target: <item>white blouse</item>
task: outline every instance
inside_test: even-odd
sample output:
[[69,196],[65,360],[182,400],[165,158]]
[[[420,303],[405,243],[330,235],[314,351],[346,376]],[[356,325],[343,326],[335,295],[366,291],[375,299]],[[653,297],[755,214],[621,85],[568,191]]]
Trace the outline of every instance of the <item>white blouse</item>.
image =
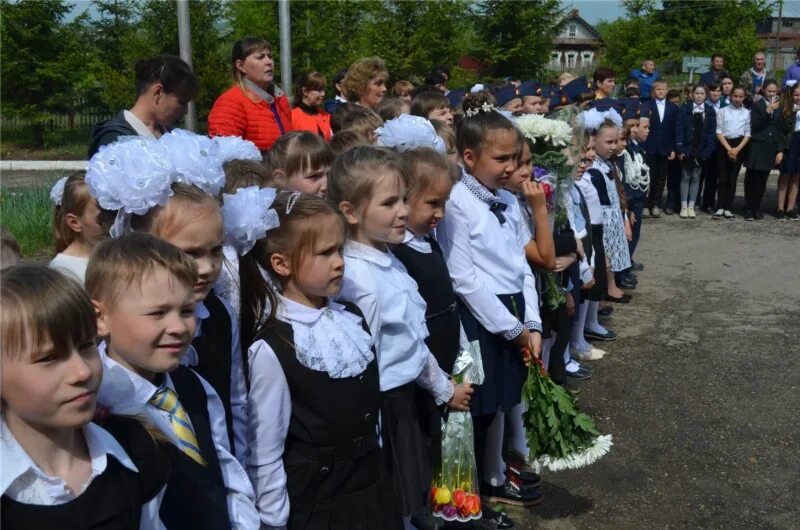
[[508,341],[522,333],[522,324],[503,304],[496,295],[523,293],[525,301],[525,325],[528,329],[541,331],[541,321],[539,313],[539,302],[533,274],[527,262],[524,249],[529,240],[522,226],[523,222],[517,200],[511,193],[501,190],[496,193],[496,200],[505,204],[505,211],[501,212],[505,220],[502,224],[487,203],[465,186],[464,179],[471,176],[465,175],[453,188],[447,204],[445,217],[437,229],[437,238],[445,256],[455,291],[482,326],[492,333],[503,335]]
[[[284,527],[287,523],[290,509],[282,458],[291,416],[291,395],[281,364],[270,345],[263,340],[258,340],[249,349],[250,382],[248,442],[252,449],[249,456],[247,470],[256,492],[256,502],[261,523],[268,527]],[[361,326],[362,319],[345,310],[341,304],[330,301],[325,309],[314,309],[280,296],[277,318],[292,325],[298,361],[311,370],[324,371],[334,378],[353,377],[362,373],[373,359],[370,336]]]
[[596,189],[592,183],[588,174],[584,174],[582,178],[576,181],[575,180],[575,185],[580,191],[582,193],[586,203],[590,218],[589,220],[590,224],[594,225],[603,224],[603,215],[602,206]]
[[408,274],[406,268],[394,255],[354,241],[347,241],[344,251],[345,270],[341,293],[338,298],[356,303],[364,315],[375,342],[378,362],[381,391],[387,391],[414,381],[428,391],[439,405],[445,403],[452,397],[454,389],[446,373],[441,370],[435,358],[424,342],[428,335],[425,319],[426,304],[419,293],[417,284]]
[[78,280],[82,286],[85,282],[85,276],[89,258],[87,257],[80,257],[67,255],[63,253],[59,253],[50,262],[49,267],[56,269]]
[[717,121],[716,134],[721,134],[726,138],[750,137],[751,132],[751,127],[750,118],[751,114],[749,110],[743,106],[737,108],[732,105],[728,105],[717,112]]
[[[120,464],[131,471],[138,473],[138,469],[122,447],[112,435],[97,425],[89,422],[82,430],[90,456],[92,472],[90,477],[79,492],[72,492],[64,480],[59,477],[51,477],[41,470],[15,438],[2,417],[0,417],[0,482],[0,494],[20,503],[35,505],[51,506],[64,504],[77,498],[89,487],[93,480],[105,472],[109,455],[113,456]],[[140,530],[164,529],[158,514],[165,487],[157,495],[142,506],[140,521]]]
[[[224,408],[218,395],[207,381],[195,373],[203,386],[207,396],[208,409],[211,431],[227,493],[227,505],[233,530],[258,529],[259,521],[255,506],[255,497],[252,486],[243,467],[230,451]],[[98,394],[98,403],[111,409],[112,413],[128,415],[140,415],[145,417],[178,447],[179,441],[170,424],[169,413],[149,404],[150,400],[160,388],[106,356],[106,343],[101,343],[99,349],[103,366],[103,377]],[[163,384],[174,390],[174,386],[168,374],[163,374],[164,379]]]

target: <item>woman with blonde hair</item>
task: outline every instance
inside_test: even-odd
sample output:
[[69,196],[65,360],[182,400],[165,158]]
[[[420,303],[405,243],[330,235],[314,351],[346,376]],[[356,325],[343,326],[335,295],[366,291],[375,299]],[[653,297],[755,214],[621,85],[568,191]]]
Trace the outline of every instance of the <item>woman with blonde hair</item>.
[[389,74],[384,61],[378,57],[369,57],[358,60],[349,67],[345,78],[343,82],[345,95],[349,101],[357,103],[370,109],[375,110],[386,94]]

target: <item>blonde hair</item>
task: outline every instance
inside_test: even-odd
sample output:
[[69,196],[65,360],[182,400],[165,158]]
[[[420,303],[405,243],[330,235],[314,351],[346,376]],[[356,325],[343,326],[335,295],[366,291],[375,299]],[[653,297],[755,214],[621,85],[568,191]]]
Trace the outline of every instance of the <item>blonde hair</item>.
[[6,268],[0,276],[0,296],[3,302],[3,309],[0,313],[0,329],[2,357],[7,358],[16,358],[28,352],[51,347],[55,355],[65,354],[72,348],[76,348],[85,343],[96,341],[97,323],[94,309],[86,292],[76,281],[59,272],[44,265],[21,265]]
[[404,152],[402,156],[408,168],[408,192],[410,196],[430,189],[444,174],[450,184],[454,184],[458,179],[458,170],[456,165],[449,161],[445,155],[431,148],[423,147]]
[[93,252],[86,270],[85,287],[91,298],[107,305],[113,305],[120,292],[134,284],[141,286],[144,279],[158,269],[164,269],[183,286],[191,289],[197,281],[198,269],[195,261],[192,257],[168,242],[150,234],[139,232],[133,232],[114,239],[107,240],[97,246]]
[[185,183],[174,183],[172,187],[173,193],[166,206],[158,206],[141,215],[132,215],[131,220],[131,226],[133,230],[151,233],[161,238],[168,239],[179,232],[188,225],[203,217],[198,214],[199,208],[195,208],[190,216],[181,206],[187,205],[206,206],[210,208],[204,213],[209,214],[215,213],[221,217],[221,210],[217,199],[196,187]]
[[380,57],[368,57],[360,59],[355,62],[348,68],[347,73],[342,83],[344,92],[348,101],[358,102],[361,96],[366,92],[369,82],[375,77],[381,74],[388,79],[389,75],[385,62]]
[[265,50],[272,52],[272,45],[264,39],[256,37],[246,37],[235,42],[232,51],[232,74],[234,84],[245,90],[245,75],[237,67],[237,61],[244,61],[250,55],[254,53],[259,53]]
[[337,206],[347,200],[356,210],[368,201],[374,192],[376,186],[380,181],[378,175],[387,171],[393,172],[404,184],[408,183],[408,171],[407,166],[396,151],[389,149],[370,145],[357,147],[340,155],[331,167],[327,187],[327,197]]
[[362,145],[369,145],[369,142],[365,139],[363,135],[356,131],[352,130],[344,130],[334,134],[331,139],[329,146],[335,157],[338,156],[347,151],[355,147]]
[[77,234],[67,225],[66,216],[70,214],[80,217],[90,202],[95,200],[91,195],[85,180],[86,171],[80,171],[70,174],[65,183],[61,203],[54,208],[52,221],[55,252],[60,253],[75,241]]
[[370,143],[374,141],[374,131],[383,125],[383,121],[377,113],[365,107],[355,105],[342,117],[340,131],[353,130],[360,134]]
[[224,164],[225,180],[224,193],[233,194],[239,189],[251,186],[266,187],[271,185],[272,181],[272,174],[268,167],[261,162],[253,160],[237,160],[228,161]]
[[430,121],[433,126],[435,131],[442,139],[445,143],[446,148],[448,152],[453,151],[457,151],[456,146],[456,139],[454,130],[445,122],[440,120],[432,119]]

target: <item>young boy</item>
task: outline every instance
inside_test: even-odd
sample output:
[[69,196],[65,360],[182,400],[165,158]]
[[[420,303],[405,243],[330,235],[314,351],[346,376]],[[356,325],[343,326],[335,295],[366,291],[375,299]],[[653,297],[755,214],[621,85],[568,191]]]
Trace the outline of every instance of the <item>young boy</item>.
[[231,453],[223,406],[219,396],[207,382],[180,362],[190,345],[196,329],[194,287],[198,272],[194,259],[169,243],[145,233],[132,233],[103,243],[96,248],[87,270],[86,289],[92,299],[97,317],[98,335],[104,339],[100,347],[104,376],[98,394],[98,403],[116,413],[144,417],[176,447],[170,476],[160,509],[161,520],[167,528],[230,529],[259,528],[259,518],[255,508],[253,490],[244,470]]
[[410,114],[428,119],[434,119],[443,121],[453,128],[454,118],[450,108],[450,101],[443,93],[436,91],[429,90],[419,94],[411,100],[411,105]]
[[540,107],[542,99],[542,88],[540,84],[532,81],[524,81],[520,87],[520,94],[522,98],[522,112],[525,114],[543,114]]
[[652,89],[650,134],[644,145],[647,161],[650,171],[651,182],[646,206],[651,217],[660,217],[661,213],[662,196],[668,173],[668,162],[675,159],[674,135],[678,108],[674,103],[667,101],[667,82],[663,80],[655,80]]
[[523,103],[519,90],[511,84],[508,84],[496,90],[493,94],[496,99],[497,106],[501,109],[510,112],[515,115],[522,111]]

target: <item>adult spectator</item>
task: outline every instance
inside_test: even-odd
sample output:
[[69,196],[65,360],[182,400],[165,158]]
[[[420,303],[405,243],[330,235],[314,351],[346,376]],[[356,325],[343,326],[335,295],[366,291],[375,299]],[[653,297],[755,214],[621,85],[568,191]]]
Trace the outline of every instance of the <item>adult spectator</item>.
[[707,86],[712,83],[720,84],[723,77],[728,77],[728,73],[724,69],[724,58],[722,55],[714,53],[711,58],[711,67],[709,71],[700,76],[700,83]]
[[295,130],[304,130],[320,136],[328,143],[331,137],[330,114],[322,108],[325,94],[326,78],[316,70],[301,74],[296,80],[294,90],[294,107],[292,111],[292,125]]
[[335,98],[324,103],[324,108],[326,112],[331,113],[340,105],[347,102],[347,100],[344,96],[343,89],[343,81],[347,72],[346,68],[338,71],[334,76],[332,80],[335,92]]
[[113,118],[95,125],[92,132],[92,140],[88,149],[88,157],[91,158],[101,146],[115,142],[121,136],[139,136],[158,138],[172,127],[185,115],[188,103],[197,97],[198,90],[197,80],[187,63],[175,56],[163,55],[154,58],[138,61],[135,66],[135,77],[137,100],[130,110],[122,110]]
[[631,78],[634,78],[638,80],[639,96],[641,100],[649,100],[652,83],[661,78],[660,74],[655,70],[655,62],[651,59],[645,59],[641,64],[641,68],[635,69],[631,72]]
[[383,99],[387,91],[387,82],[389,74],[384,61],[377,57],[361,58],[350,66],[343,82],[343,88],[347,100],[364,106],[374,111]]
[[796,55],[795,64],[791,65],[786,71],[782,82],[782,86],[785,87],[789,85],[788,81],[793,81],[797,82],[800,81],[800,47],[796,51]]
[[595,70],[593,77],[595,88],[595,99],[599,99],[612,98],[614,93],[615,85],[615,76],[613,71],[605,67],[601,67]]
[[253,142],[261,150],[268,150],[281,135],[292,130],[291,109],[287,98],[281,89],[273,84],[273,72],[274,64],[271,45],[265,40],[257,37],[247,37],[234,43],[232,53],[232,66],[233,86],[218,97],[211,110],[208,120],[209,136],[238,136]]
[[762,52],[757,52],[753,57],[753,65],[749,70],[744,72],[740,79],[740,83],[745,89],[748,95],[756,100],[760,99],[761,87],[766,79],[774,79],[774,75],[766,69],[766,55]]

